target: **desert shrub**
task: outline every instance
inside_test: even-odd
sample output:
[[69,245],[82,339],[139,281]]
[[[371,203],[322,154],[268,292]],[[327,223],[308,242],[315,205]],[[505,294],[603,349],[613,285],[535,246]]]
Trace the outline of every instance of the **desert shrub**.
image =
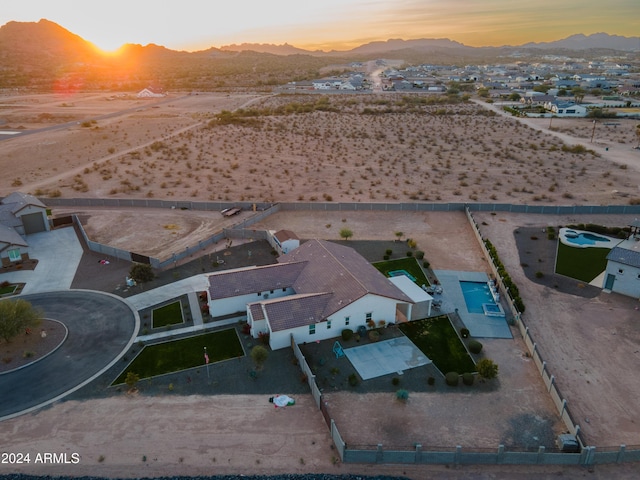
[[547,234],[547,238],[550,240],[555,240],[556,236],[555,232],[551,231],[548,231]]
[[470,352],[474,354],[479,354],[482,350],[483,346],[482,343],[476,340],[470,340],[468,346]]
[[416,250],[415,256],[418,260],[422,260],[423,259],[425,254],[424,251],[418,250],[417,252]]
[[401,389],[396,392],[396,398],[399,400],[404,401],[408,400],[409,396],[409,392],[407,390]]
[[352,339],[353,337],[353,330],[346,328],[341,331],[341,336],[344,341],[348,341]]
[[396,377],[393,377],[391,381],[393,383],[391,384],[395,386],[399,385],[400,381],[400,378]]
[[433,376],[429,376],[427,380],[428,385],[433,386],[435,383],[435,378]]
[[468,338],[470,333],[470,331],[466,328],[461,328],[460,333],[462,338]]
[[544,277],[544,273],[541,271],[536,271],[535,276],[536,278],[540,278]]
[[391,256],[393,252],[392,253],[392,249],[386,249],[385,251],[385,255],[390,256]]
[[129,272],[129,277],[138,283],[142,283],[151,281],[156,277],[150,264],[135,263],[131,268]]
[[497,364],[495,364],[492,360],[487,358],[483,358],[476,364],[476,368],[479,375],[484,379],[491,379],[495,378],[498,374],[499,369]]
[[353,373],[349,375],[348,380],[349,385],[353,387],[357,386],[359,384],[359,380],[356,374],[354,373]]
[[370,328],[374,328],[375,326],[375,321],[372,319],[368,319],[366,322],[367,326]]
[[456,372],[448,372],[445,376],[445,380],[448,386],[457,386],[459,381],[459,374]]
[[244,323],[242,326],[242,333],[246,335],[250,334],[251,328],[251,327],[248,323]]
[[423,267],[425,268],[429,268],[430,266],[430,262],[426,261],[423,262]]
[[462,375],[462,380],[464,385],[470,386],[473,385],[474,381],[474,376],[472,373],[466,372]]
[[407,257],[412,257],[413,255],[413,251],[409,250],[411,251],[407,251],[406,254]]
[[389,260],[390,256],[385,254],[383,257],[383,260]]
[[417,242],[416,241],[412,239],[408,239],[407,241],[407,245],[411,248],[413,249],[416,248],[417,244]]
[[369,340],[373,342],[377,342],[379,340],[380,334],[378,331],[374,330],[371,330],[368,332]]

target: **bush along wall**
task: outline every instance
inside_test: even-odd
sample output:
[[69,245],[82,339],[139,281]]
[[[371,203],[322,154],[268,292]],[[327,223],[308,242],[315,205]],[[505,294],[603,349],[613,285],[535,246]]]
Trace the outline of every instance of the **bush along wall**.
[[508,288],[508,292],[515,306],[520,313],[524,313],[525,309],[525,306],[519,294],[519,290],[516,284],[511,279],[504,266],[498,256],[496,248],[491,243],[488,239],[484,239],[484,243],[495,266],[499,275],[502,279],[504,286]]

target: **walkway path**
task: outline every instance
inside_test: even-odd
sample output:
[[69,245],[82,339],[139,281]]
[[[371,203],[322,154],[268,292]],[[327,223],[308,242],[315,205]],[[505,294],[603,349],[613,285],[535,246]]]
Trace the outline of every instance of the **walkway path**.
[[516,117],[502,109],[503,104],[498,103],[494,104],[490,104],[483,100],[472,99],[470,100],[482,107],[493,111],[500,115],[522,123],[534,129],[556,137],[569,145],[583,144],[587,148],[592,150],[607,161],[613,162],[635,168],[636,169],[640,168],[640,150],[635,149],[617,144],[596,144],[588,142],[586,139],[577,137],[564,133],[549,129],[549,127],[542,124],[536,119],[524,117]]

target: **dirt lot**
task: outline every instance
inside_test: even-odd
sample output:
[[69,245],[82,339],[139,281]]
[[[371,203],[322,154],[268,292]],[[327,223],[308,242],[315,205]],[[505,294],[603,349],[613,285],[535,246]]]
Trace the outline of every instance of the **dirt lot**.
[[[310,200],[361,201],[471,201],[564,203],[568,202],[625,203],[638,195],[640,151],[634,150],[636,121],[621,119],[617,128],[600,126],[592,143],[592,122],[588,119],[555,119],[552,128],[536,120],[522,121],[497,113],[488,104],[428,105],[414,107],[400,94],[353,96],[313,96],[198,95],[169,97],[160,101],[106,94],[66,97],[50,95],[0,98],[2,129],[39,130],[37,134],[12,136],[2,141],[3,151],[0,166],[13,173],[0,179],[0,194],[20,188],[40,196],[145,198],[211,200],[282,201]],[[239,120],[210,126],[209,121],[218,111],[252,107],[262,113],[243,123]],[[587,151],[573,154],[571,148],[580,142]],[[61,130],[54,126],[71,121]],[[302,111],[300,105],[306,104],[311,111]]]

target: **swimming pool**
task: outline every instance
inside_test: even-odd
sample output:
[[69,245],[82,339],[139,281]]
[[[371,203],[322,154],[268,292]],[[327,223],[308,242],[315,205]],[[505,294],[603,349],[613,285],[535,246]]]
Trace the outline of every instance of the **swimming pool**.
[[618,239],[592,233],[587,231],[570,229],[568,228],[561,228],[559,232],[560,241],[566,245],[582,248],[594,247],[607,248],[612,248],[621,241]]
[[485,310],[483,309],[483,305],[488,304],[496,305],[493,298],[487,283],[483,282],[463,281],[459,281],[467,308],[468,312],[471,313],[485,314]]
[[585,232],[581,232],[579,233],[572,230],[567,230],[565,234],[566,240],[570,243],[574,243],[580,245],[594,245],[598,242],[609,242],[612,241],[608,238],[596,235],[591,233]]

